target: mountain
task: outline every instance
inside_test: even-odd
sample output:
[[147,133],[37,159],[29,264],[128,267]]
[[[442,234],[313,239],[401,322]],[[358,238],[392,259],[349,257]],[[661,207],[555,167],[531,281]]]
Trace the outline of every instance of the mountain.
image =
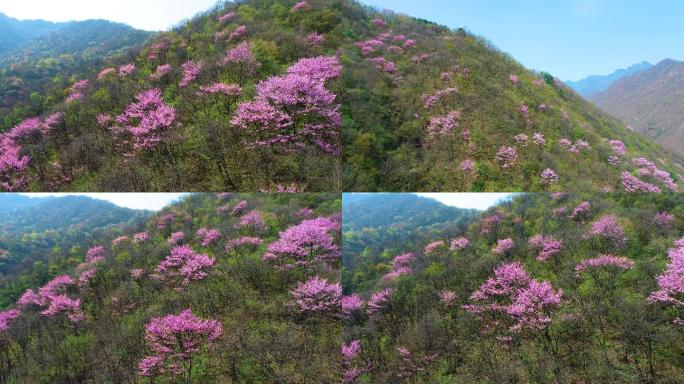
[[[3,189],[22,190],[157,191],[172,190],[423,191],[656,190],[676,187],[681,159],[590,104],[549,74],[531,72],[481,38],[462,29],[452,30],[427,21],[372,8],[349,0],[278,1],[247,0],[220,4],[168,32],[162,33],[142,48],[70,77],[69,87],[57,87],[14,108],[2,121],[0,130],[36,132],[30,139],[7,141],[17,158],[0,179]],[[664,160],[648,172],[639,171],[632,159]],[[26,120],[38,116],[51,122],[47,134],[37,130],[39,120]],[[150,117],[153,129],[140,129],[137,123]],[[139,108],[141,104],[155,109],[155,114]],[[26,165],[19,161],[25,153],[31,159]]]
[[[336,314],[339,303],[339,256],[340,200],[337,194],[194,194],[138,222],[94,232],[87,226],[78,230],[89,235],[50,248],[43,260],[25,265],[0,278],[0,382],[37,383],[132,382],[205,383],[340,383],[339,358],[341,327]],[[307,295],[305,282],[313,288],[322,286],[333,294],[338,291],[337,302],[316,308],[300,307],[295,300],[297,291]],[[289,258],[287,248],[307,253],[304,258]],[[85,222],[97,219],[83,215]],[[274,257],[263,257],[269,249]]]
[[640,72],[645,71],[653,67],[653,65],[648,62],[644,61],[640,63],[635,64],[625,69],[619,69],[609,75],[594,75],[578,81],[565,81],[566,84],[588,100],[593,100],[600,94],[606,90],[617,81],[623,78],[628,77]]
[[456,233],[463,230],[480,215],[479,211],[471,209],[463,209],[444,205],[436,200],[412,194],[390,193],[367,194],[357,193],[353,194],[345,193],[343,197],[343,253],[342,260],[345,265],[356,265],[361,272],[354,273],[343,267],[342,277],[345,289],[361,289],[365,282],[372,281],[372,276],[377,276],[396,254],[392,254],[422,243],[426,237],[432,236],[436,233]]
[[122,208],[108,202],[83,196],[28,198],[24,196],[12,194],[1,194],[0,199],[0,247],[4,251],[4,257],[0,257],[0,275],[7,275],[18,269],[23,269],[39,260],[46,260],[53,251],[57,248],[89,240],[120,226],[132,224],[150,216],[150,212]]
[[684,63],[672,60],[664,60],[652,68],[616,82],[607,90],[596,97],[595,103],[604,110],[619,118],[638,132],[652,138],[664,147],[680,155],[684,154],[684,88]]
[[[343,376],[356,378],[350,382],[415,383],[482,383],[681,382],[684,378],[681,324],[684,307],[678,299],[682,287],[667,291],[668,283],[682,274],[677,269],[684,251],[681,234],[684,229],[684,196],[677,194],[582,193],[564,194],[522,193],[510,201],[490,209],[458,231],[424,231],[418,227],[412,236],[422,241],[385,249],[375,249],[360,258],[343,260],[343,271],[355,279],[343,280],[347,306],[344,318]],[[346,211],[345,219],[365,214],[364,210]]]
[[39,20],[19,20],[9,17],[0,11],[0,56],[4,53],[20,46],[23,42],[49,33],[69,25],[69,23],[56,23]]
[[[5,51],[0,51],[0,116],[11,119],[11,111],[15,106],[21,109],[15,113],[28,113],[20,107],[31,109],[33,105],[43,102],[52,89],[69,87],[73,76],[101,66],[107,57],[121,55],[149,39],[154,33],[134,29],[127,25],[101,20],[87,20],[76,22],[45,24],[53,27],[39,33],[32,29],[33,34],[27,34],[26,38],[12,40],[21,42],[17,46]],[[23,25],[28,22],[14,20],[14,24]]]

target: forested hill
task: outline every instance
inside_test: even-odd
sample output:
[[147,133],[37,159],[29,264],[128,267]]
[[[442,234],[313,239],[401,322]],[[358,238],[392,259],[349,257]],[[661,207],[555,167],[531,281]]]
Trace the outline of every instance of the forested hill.
[[486,212],[461,232],[418,232],[423,242],[392,250],[390,263],[383,259],[374,264],[363,262],[385,252],[377,249],[367,257],[344,262],[344,271],[356,279],[345,278],[345,344],[344,375],[357,378],[355,382],[420,383],[476,382],[514,383],[645,382],[679,382],[684,380],[684,370],[680,362],[684,357],[682,323],[684,308],[682,304],[684,252],[684,199],[679,194],[524,194]]
[[[0,275],[9,278],[17,273],[21,273],[44,267],[57,255],[61,256],[62,252],[77,253],[80,249],[71,247],[99,237],[106,233],[130,226],[134,226],[151,215],[151,212],[122,208],[108,202],[83,196],[29,198],[12,194],[1,194],[0,199],[0,250]],[[2,295],[1,306],[7,303],[11,296]],[[21,284],[14,289],[21,289]],[[34,263],[41,262],[40,266]]]
[[[315,383],[340,383],[339,363],[341,326],[338,320],[340,292],[339,275],[341,202],[335,194],[192,194],[142,221],[94,232],[88,227],[78,229],[85,237],[69,239],[40,254],[44,258],[0,277],[0,383]],[[312,304],[323,294],[318,306]],[[47,240],[30,238],[37,243]]]
[[[164,190],[445,191],[503,191],[580,190],[651,191],[677,189],[680,159],[582,99],[550,74],[531,72],[481,38],[463,29],[452,30],[427,21],[370,8],[352,0],[271,1],[243,0],[224,3],[161,35],[141,49],[70,78],[71,82],[33,99],[31,107],[21,104],[5,115],[0,129],[13,132],[5,143],[17,157],[0,171],[0,188],[16,190]],[[140,120],[152,125],[139,130]]]
[[411,194],[344,194],[343,201],[343,281],[345,287],[373,286],[375,280],[381,277],[397,252],[421,246],[427,238],[443,233],[458,233],[463,230],[480,215],[480,211],[447,206],[433,199]]
[[[42,104],[54,102],[54,91],[71,86],[74,76],[78,76],[95,68],[101,67],[107,58],[123,55],[148,40],[154,33],[138,30],[126,25],[102,20],[87,20],[64,23],[45,23],[50,28],[24,27],[27,31],[22,31],[21,36],[12,39],[13,45],[11,49],[0,51],[0,116],[4,118],[18,114],[30,114],[40,110]],[[12,19],[14,25],[22,26],[40,22],[19,21]]]

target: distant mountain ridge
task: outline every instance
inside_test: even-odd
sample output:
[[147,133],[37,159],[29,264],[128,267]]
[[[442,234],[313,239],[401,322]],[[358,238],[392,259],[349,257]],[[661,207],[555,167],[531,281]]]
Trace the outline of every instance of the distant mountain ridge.
[[0,11],[0,54],[20,46],[23,42],[28,40],[62,28],[71,23],[57,23],[40,20],[19,20],[8,16]]
[[566,81],[566,84],[580,94],[589,100],[595,99],[597,95],[607,90],[612,84],[621,79],[649,69],[653,67],[653,65],[646,61],[633,65],[625,69],[619,69],[609,75],[594,75],[578,81]]

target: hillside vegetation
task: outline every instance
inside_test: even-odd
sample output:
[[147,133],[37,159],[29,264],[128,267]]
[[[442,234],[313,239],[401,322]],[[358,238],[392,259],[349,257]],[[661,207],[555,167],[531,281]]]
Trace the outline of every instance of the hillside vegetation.
[[[29,264],[3,277],[1,288],[0,319],[0,383],[213,383],[332,383],[340,381],[339,358],[341,327],[337,319],[341,289],[339,281],[340,197],[322,194],[288,194],[222,195],[194,194],[149,218],[98,232],[81,229],[87,236],[72,239],[72,243],[52,247],[46,261]],[[43,250],[30,248],[19,256],[26,259]]]
[[591,383],[670,383],[684,381],[682,337],[682,299],[684,206],[681,195],[621,194],[525,194],[487,211],[461,231],[417,231],[421,241],[396,242],[384,249],[376,249],[371,241],[365,254],[345,255],[344,273],[365,279],[344,279],[342,309],[344,319],[343,370],[349,383]]
[[462,29],[452,30],[426,21],[365,7],[352,0],[271,1],[243,0],[222,4],[156,38],[143,49],[73,78],[70,87],[57,88],[46,98],[37,98],[30,108],[18,104],[5,118],[1,129],[10,130],[3,141],[8,156],[0,165],[0,187],[12,190],[92,190],[389,191],[480,191],[605,190],[652,191],[677,189],[680,159],[597,109],[548,74],[532,73],[485,41]]

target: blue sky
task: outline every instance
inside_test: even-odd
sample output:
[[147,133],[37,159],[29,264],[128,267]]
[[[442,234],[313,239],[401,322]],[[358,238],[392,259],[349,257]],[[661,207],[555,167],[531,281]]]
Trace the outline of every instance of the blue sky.
[[161,209],[185,195],[184,193],[24,193],[24,195],[34,197],[57,196],[77,195],[86,196],[97,199],[108,201],[122,207],[137,209],[141,209],[157,211]]
[[478,35],[484,36],[503,51],[510,54],[528,68],[547,71],[563,80],[577,80],[590,75],[610,74],[615,70],[646,60],[654,64],[665,58],[684,60],[684,1],[677,0],[452,0],[362,0],[367,4],[430,20],[454,28],[463,27]]

